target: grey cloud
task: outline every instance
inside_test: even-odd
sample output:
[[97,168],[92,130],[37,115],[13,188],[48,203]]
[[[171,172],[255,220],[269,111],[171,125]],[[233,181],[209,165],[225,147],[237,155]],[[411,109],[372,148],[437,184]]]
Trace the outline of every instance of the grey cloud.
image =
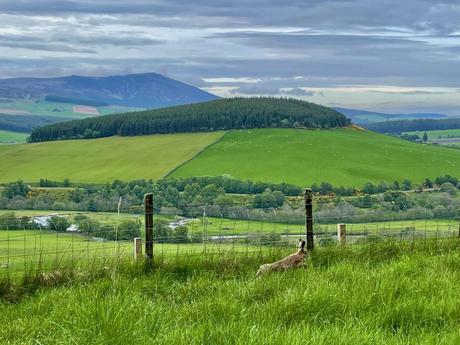
[[313,96],[318,93],[317,92],[309,90],[308,91],[298,87],[287,90],[281,90],[281,94],[285,95],[296,96]]
[[371,90],[367,92],[376,93],[386,94],[411,95],[444,95],[453,92],[439,91],[422,91],[418,90],[414,91],[385,91],[375,90]]
[[[342,85],[375,85],[459,87],[460,73],[459,49],[460,7],[458,0],[345,0],[285,0],[186,1],[116,0],[3,0],[0,9],[2,34],[0,38],[0,76],[11,76],[81,74],[90,75],[154,71],[203,87],[220,86],[203,82],[201,78],[246,77],[261,79],[260,84],[236,85],[235,93],[280,95],[289,88],[292,96],[322,96],[309,92],[308,88]],[[17,47],[31,50],[30,56],[7,59]],[[293,78],[299,75],[306,76],[302,81]],[[408,95],[420,95],[421,90]],[[442,94],[429,93],[435,97]]]
[[12,41],[2,40],[0,43],[0,47],[16,48],[33,50],[40,51],[58,52],[75,53],[95,54],[98,53],[94,50],[86,48],[79,48],[64,44],[44,42],[36,41],[38,42],[22,41]]
[[240,86],[236,89],[229,91],[233,94],[257,95],[276,95],[280,93],[279,88],[268,85],[247,84],[245,85]]
[[360,26],[381,27],[406,27],[419,31],[430,31],[434,33],[443,34],[453,31],[459,27],[458,18],[460,9],[456,0],[449,1],[413,0],[402,1],[396,0],[375,1],[371,0],[350,0],[346,1],[336,0],[321,1],[313,0],[287,0],[281,2],[277,0],[253,0],[216,1],[200,0],[190,1],[186,0],[164,1],[130,0],[132,1],[104,0],[95,1],[81,0],[68,1],[64,0],[7,0],[2,3],[3,11],[13,13],[98,13],[121,14],[152,14],[164,16],[175,16],[189,17],[197,16],[231,18],[235,26],[247,25],[292,26],[304,26],[322,28],[338,27],[343,28]]

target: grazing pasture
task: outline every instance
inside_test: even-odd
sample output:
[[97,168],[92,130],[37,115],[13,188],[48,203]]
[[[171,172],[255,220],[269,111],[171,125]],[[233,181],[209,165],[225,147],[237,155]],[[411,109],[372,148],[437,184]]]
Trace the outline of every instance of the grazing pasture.
[[7,164],[0,164],[0,182],[7,182],[21,179],[28,182],[36,182],[43,178],[62,181],[67,178],[74,182],[97,183],[111,182],[116,179],[124,180],[145,179],[157,179],[162,177],[175,167],[191,158],[204,147],[210,144],[222,136],[223,132],[127,137],[115,137],[87,140],[75,140],[16,145],[0,146],[0,161]]
[[347,128],[330,130],[273,129],[237,130],[229,132],[222,140],[206,149],[195,158],[173,172],[171,177],[178,177],[231,175],[236,178],[275,182],[287,182],[302,186],[308,186],[314,183],[329,182],[336,186],[360,186],[368,182],[378,183],[382,181],[390,182],[407,179],[414,181],[422,181],[428,177],[433,178],[442,174],[457,176],[460,169],[460,156],[457,151],[451,149],[421,145],[368,131]]

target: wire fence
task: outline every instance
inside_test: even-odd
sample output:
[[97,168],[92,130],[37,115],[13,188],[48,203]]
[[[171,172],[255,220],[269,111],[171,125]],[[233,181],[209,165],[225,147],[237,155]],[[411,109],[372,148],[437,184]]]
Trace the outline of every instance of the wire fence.
[[[139,255],[139,243],[145,244],[145,227],[143,214],[117,213],[64,212],[44,213],[22,211],[13,217],[0,216],[0,279],[13,279],[20,278],[31,272],[45,272],[56,267],[78,267],[83,270],[107,262],[134,258],[135,254]],[[295,250],[297,241],[306,236],[304,209],[289,213],[278,210],[251,210],[231,209],[206,205],[189,206],[186,213],[171,209],[165,209],[154,215],[153,229],[154,256],[176,260],[182,256],[245,255],[262,255],[274,248],[282,249],[287,252]],[[328,215],[324,212],[318,211],[313,214],[313,229],[315,246],[336,246],[340,241],[338,234],[338,224],[345,224],[346,245],[364,245],[381,241],[413,241],[419,239],[439,239],[459,237],[459,219],[454,217],[442,219],[428,218],[429,210],[427,210],[427,218],[398,220],[397,212],[393,218],[390,211],[385,221],[354,222],[356,215],[347,213]]]

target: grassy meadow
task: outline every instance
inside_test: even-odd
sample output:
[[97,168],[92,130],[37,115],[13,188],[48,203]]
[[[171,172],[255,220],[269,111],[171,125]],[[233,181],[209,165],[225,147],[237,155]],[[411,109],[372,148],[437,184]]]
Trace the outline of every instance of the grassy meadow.
[[[20,275],[39,266],[49,268],[57,263],[72,262],[87,268],[95,261],[102,261],[115,257],[131,257],[133,252],[133,241],[115,241],[95,239],[84,234],[68,232],[58,232],[46,230],[16,230],[0,229],[0,277],[13,273]],[[256,252],[262,250],[260,241],[265,243],[262,247],[275,242],[280,244],[295,243],[299,236],[304,236],[305,228],[303,223],[294,224],[280,221],[253,221],[208,217],[203,222],[203,218],[191,219],[187,225],[191,239],[203,236],[208,239],[203,243],[154,243],[155,252],[168,257],[175,257],[192,254],[236,252]],[[414,238],[431,238],[458,235],[458,221],[445,219],[431,220],[419,220],[378,222],[347,224],[350,244],[358,240],[361,243],[392,238],[397,241],[410,240]],[[114,225],[129,219],[141,219],[141,236],[145,239],[142,215],[107,213],[84,213],[88,217],[101,223]],[[337,231],[337,224],[315,224],[316,240],[320,246],[333,244]],[[70,224],[79,212],[36,211],[23,210],[14,212],[14,217],[49,215],[55,214],[68,218]],[[177,220],[177,217],[165,216],[155,216],[154,221],[160,219],[170,221]],[[0,216],[11,213],[2,209]],[[358,237],[364,234],[370,235],[369,239]],[[223,236],[219,241],[216,236]]]
[[457,151],[451,149],[417,144],[367,131],[348,128],[335,130],[272,129],[238,130],[231,131],[221,139],[223,132],[161,135],[130,137],[115,137],[87,140],[74,140],[7,146],[0,146],[0,160],[9,164],[0,165],[0,183],[22,179],[27,182],[36,182],[41,178],[61,181],[68,177],[72,182],[95,183],[105,183],[113,180],[156,179],[166,176],[179,177],[230,175],[236,178],[272,182],[287,182],[306,187],[314,183],[328,182],[338,186],[360,186],[367,182],[392,181],[409,179],[415,182],[445,174],[457,175],[460,164],[460,157]]
[[[84,270],[90,270],[93,265],[118,258],[124,259],[133,257],[134,248],[132,241],[99,241],[82,234],[69,232],[65,233],[43,230],[0,230],[0,280],[5,278],[8,274],[12,277],[20,278],[28,271],[40,270],[51,271],[53,267],[71,264]],[[264,250],[261,246],[227,243],[208,242],[204,243],[155,243],[154,248],[155,255],[165,256],[169,258],[174,257],[194,255],[204,255],[204,253],[253,252]]]
[[13,302],[0,302],[0,343],[9,344],[198,344],[322,344],[357,345],[456,344],[460,342],[460,302],[458,298],[458,283],[460,276],[460,256],[458,239],[453,239],[448,242],[419,242],[408,246],[389,243],[367,246],[317,248],[308,261],[308,269],[271,274],[257,279],[254,274],[261,263],[274,261],[290,251],[275,251],[264,255],[226,256],[215,257],[183,256],[173,262],[159,261],[153,271],[138,270],[135,265],[120,267],[116,270],[98,272],[93,268],[93,277],[55,272],[42,281],[47,287],[35,286],[32,280],[24,283],[25,292]]
[[[438,130],[426,131],[427,135],[429,140],[438,139],[442,139],[452,137],[460,137],[460,129],[449,129],[445,130]],[[421,138],[422,138],[425,132],[425,131],[412,131],[410,132],[404,132],[407,134],[413,135],[417,135]]]
[[3,144],[13,144],[26,143],[26,140],[29,134],[25,133],[21,133],[9,131],[0,130],[0,145]]
[[337,186],[360,186],[367,182],[391,181],[409,179],[415,182],[445,174],[457,175],[460,167],[460,156],[457,151],[451,149],[421,145],[368,131],[350,129],[332,130],[270,129],[242,130],[232,131],[216,144],[207,148],[194,159],[173,172],[171,177],[185,177],[211,175],[230,175],[236,178],[276,182],[287,182],[306,187],[314,183],[327,182]]
[[21,179],[28,182],[35,182],[42,178],[61,181],[67,178],[73,182],[96,183],[110,182],[116,179],[125,180],[132,180],[140,178],[149,179],[157,179],[162,177],[175,167],[191,158],[204,147],[210,144],[222,136],[223,132],[145,136],[129,137],[115,137],[87,140],[73,140],[17,145],[8,145],[0,146],[0,161],[7,164],[0,164],[0,183],[14,181]]

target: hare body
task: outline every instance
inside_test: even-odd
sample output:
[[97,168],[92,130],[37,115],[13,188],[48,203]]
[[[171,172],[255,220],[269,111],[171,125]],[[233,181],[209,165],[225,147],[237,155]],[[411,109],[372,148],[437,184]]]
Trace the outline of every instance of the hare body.
[[295,253],[288,256],[276,262],[261,265],[255,276],[259,276],[265,273],[277,271],[282,271],[290,269],[304,267],[304,261],[308,253],[304,251],[305,241],[301,240],[299,242],[299,250]]

